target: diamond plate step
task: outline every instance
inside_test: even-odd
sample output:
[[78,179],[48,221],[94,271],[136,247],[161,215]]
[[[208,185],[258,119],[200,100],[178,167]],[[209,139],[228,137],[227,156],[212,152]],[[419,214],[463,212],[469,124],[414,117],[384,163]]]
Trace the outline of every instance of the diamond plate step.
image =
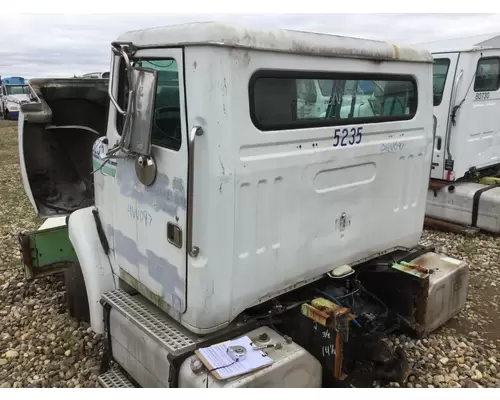
[[421,239],[418,244],[419,245],[423,247],[430,247],[434,245],[436,243],[430,239]]
[[107,388],[136,388],[121,371],[117,366],[113,366],[106,372],[98,376],[98,380],[102,387]]
[[152,311],[132,296],[120,289],[117,289],[106,293],[102,296],[102,300],[117,310],[138,326],[151,337],[164,345],[168,352],[174,355],[178,355],[196,348],[196,342],[191,338],[189,333],[179,326],[178,328],[168,321]]

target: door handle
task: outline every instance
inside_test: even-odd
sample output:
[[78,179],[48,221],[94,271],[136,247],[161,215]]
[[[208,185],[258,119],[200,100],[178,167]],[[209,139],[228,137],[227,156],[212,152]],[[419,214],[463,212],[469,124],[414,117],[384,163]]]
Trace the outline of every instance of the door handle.
[[442,140],[441,136],[438,136],[436,137],[437,141],[437,145],[436,147],[438,151],[441,150],[442,144]]
[[201,126],[195,126],[191,129],[189,137],[188,160],[188,199],[187,222],[188,226],[187,231],[187,250],[189,255],[195,259],[198,255],[200,250],[198,246],[193,246],[193,200],[194,178],[195,142],[196,137],[204,135],[204,131]]

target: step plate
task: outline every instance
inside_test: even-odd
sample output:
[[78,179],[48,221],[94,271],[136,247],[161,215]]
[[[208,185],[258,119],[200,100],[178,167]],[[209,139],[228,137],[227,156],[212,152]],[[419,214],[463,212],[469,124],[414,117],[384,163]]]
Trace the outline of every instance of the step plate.
[[107,388],[136,388],[121,371],[117,366],[113,366],[106,372],[98,376],[98,380],[102,387]]
[[168,352],[174,355],[178,355],[196,348],[196,342],[180,330],[152,311],[121,289],[117,289],[106,293],[102,296],[102,300],[128,317],[129,320],[137,325],[151,337],[164,345]]
[[418,244],[419,246],[426,247],[431,247],[435,245],[435,242],[433,240],[429,239],[421,239]]

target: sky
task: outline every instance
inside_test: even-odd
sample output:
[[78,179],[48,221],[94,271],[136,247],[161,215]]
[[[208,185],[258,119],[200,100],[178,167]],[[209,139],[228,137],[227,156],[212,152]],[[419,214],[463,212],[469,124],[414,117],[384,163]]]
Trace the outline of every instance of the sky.
[[0,40],[0,76],[47,77],[69,77],[86,73],[109,70],[110,56],[110,42],[126,31],[197,21],[223,21],[263,27],[280,28],[327,33],[381,40],[404,44],[412,44],[471,35],[500,32],[500,14],[324,14],[317,14],[122,14],[18,14],[2,17]]

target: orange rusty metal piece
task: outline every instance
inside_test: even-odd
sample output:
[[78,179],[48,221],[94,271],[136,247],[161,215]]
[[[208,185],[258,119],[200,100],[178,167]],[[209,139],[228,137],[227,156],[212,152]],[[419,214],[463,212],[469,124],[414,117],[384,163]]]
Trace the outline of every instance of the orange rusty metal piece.
[[428,188],[432,190],[438,190],[448,185],[450,185],[450,182],[448,181],[442,181],[430,179]]
[[301,310],[303,315],[323,326],[335,330],[335,348],[334,371],[334,377],[339,380],[345,379],[345,375],[342,371],[343,355],[343,343],[344,339],[347,341],[349,329],[349,325],[352,319],[356,318],[356,315],[352,314],[348,308],[343,307],[323,298],[317,298],[311,301],[311,305],[306,303],[302,304]]
[[[311,301],[311,307],[316,310],[311,312],[311,314],[320,315],[322,322],[316,321],[324,326],[332,328],[339,332],[341,326],[341,320],[345,320],[348,328],[350,321],[357,317],[351,313],[349,309],[336,304],[326,299],[322,298],[316,298]],[[315,320],[317,319],[311,318]]]
[[303,305],[302,303],[301,311],[303,315],[314,321],[315,321],[321,325],[327,327],[327,323],[330,316],[326,312],[318,310],[312,306],[306,303],[304,303]]

